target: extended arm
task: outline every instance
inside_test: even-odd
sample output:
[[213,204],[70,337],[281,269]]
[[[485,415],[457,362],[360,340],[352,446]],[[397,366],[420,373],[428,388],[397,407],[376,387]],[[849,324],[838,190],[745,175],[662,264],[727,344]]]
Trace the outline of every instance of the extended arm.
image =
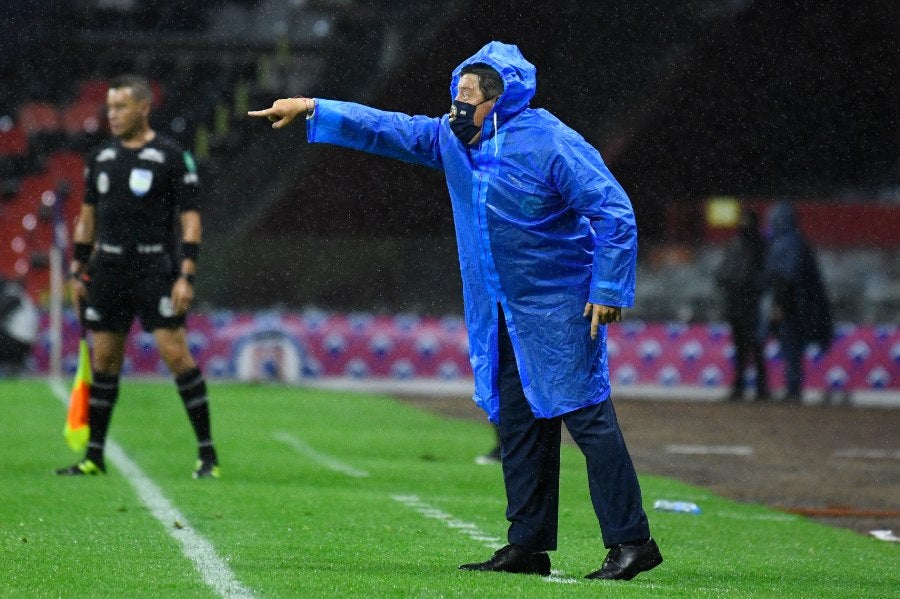
[[439,140],[440,136],[441,119],[380,110],[356,103],[306,98],[277,99],[269,109],[247,112],[250,116],[268,119],[273,122],[273,128],[284,128],[302,114],[306,116],[307,138],[310,143],[327,143],[438,169],[443,169]]

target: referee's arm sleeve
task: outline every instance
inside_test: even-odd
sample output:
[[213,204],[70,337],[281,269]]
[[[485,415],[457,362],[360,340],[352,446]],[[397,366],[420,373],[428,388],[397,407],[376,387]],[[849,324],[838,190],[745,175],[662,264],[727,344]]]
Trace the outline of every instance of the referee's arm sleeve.
[[174,169],[174,186],[177,191],[177,204],[179,212],[182,213],[193,210],[200,211],[200,184],[197,166],[195,160],[190,152],[185,150],[182,156],[182,160],[177,162]]
[[84,181],[85,191],[83,203],[87,205],[97,206],[97,194],[94,169],[94,166],[96,158],[96,151],[92,151],[88,156],[85,164],[84,173]]

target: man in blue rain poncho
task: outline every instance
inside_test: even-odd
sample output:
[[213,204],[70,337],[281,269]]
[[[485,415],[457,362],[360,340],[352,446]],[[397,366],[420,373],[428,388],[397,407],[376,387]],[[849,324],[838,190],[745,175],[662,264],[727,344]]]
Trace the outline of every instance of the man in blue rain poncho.
[[474,400],[500,428],[502,465],[507,495],[508,543],[487,561],[459,566],[465,569],[549,575],[549,550],[556,550],[561,422],[565,424],[586,457],[592,502],[609,555],[589,578],[630,579],[663,561],[643,510],[639,484],[610,400],[605,325],[621,320],[621,308],[633,306],[636,254],[636,226],[630,201],[593,146],[547,111],[528,107],[536,88],[536,70],[514,46],[492,41],[454,70],[451,81],[452,111],[440,118],[386,112],[352,103],[302,97],[277,100],[270,109],[250,112],[251,116],[266,117],[279,129],[305,113],[308,141],[353,148],[443,170],[451,197],[463,285],[465,317],[475,380]]

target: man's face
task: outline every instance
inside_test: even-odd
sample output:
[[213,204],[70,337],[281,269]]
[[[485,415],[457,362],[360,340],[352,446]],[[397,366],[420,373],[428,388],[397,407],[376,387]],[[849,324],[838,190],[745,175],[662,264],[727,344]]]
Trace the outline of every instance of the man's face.
[[107,114],[112,135],[127,139],[140,133],[145,126],[149,113],[149,102],[135,99],[132,89],[128,87],[109,89],[107,97]]
[[455,100],[478,106],[472,119],[475,125],[480,127],[483,123],[485,117],[494,106],[496,99],[484,103],[485,97],[479,86],[479,76],[472,74],[465,74],[460,77],[457,89],[457,94]]

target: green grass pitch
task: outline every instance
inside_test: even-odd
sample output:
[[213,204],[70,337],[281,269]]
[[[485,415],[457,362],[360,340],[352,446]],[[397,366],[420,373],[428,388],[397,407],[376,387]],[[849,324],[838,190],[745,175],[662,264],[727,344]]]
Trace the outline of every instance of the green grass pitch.
[[[763,597],[897,597],[900,587],[900,547],[759,506],[736,503],[677,481],[640,473],[651,526],[666,560],[660,567],[629,582],[585,581],[582,576],[598,567],[605,554],[587,494],[583,459],[575,447],[564,447],[561,472],[560,547],[551,555],[555,575],[549,578],[458,571],[458,564],[489,558],[492,543],[505,541],[504,496],[499,467],[474,465],[473,458],[491,446],[494,432],[484,423],[445,419],[381,396],[337,393],[274,385],[212,384],[210,388],[214,433],[222,464],[222,480],[192,481],[189,476],[195,457],[193,436],[173,384],[124,378],[110,437],[146,478],[135,484],[134,474],[108,462],[108,476],[71,478],[53,476],[52,469],[77,461],[62,440],[65,408],[44,380],[0,381],[0,597],[210,597],[239,595],[261,597],[468,597]],[[220,564],[204,574],[181,540],[189,530],[206,544]],[[657,498],[688,499],[703,507],[700,515],[657,513],[649,509]],[[148,483],[177,510],[178,518],[156,515],[145,494]],[[222,576],[231,576],[237,587],[215,585]]]

